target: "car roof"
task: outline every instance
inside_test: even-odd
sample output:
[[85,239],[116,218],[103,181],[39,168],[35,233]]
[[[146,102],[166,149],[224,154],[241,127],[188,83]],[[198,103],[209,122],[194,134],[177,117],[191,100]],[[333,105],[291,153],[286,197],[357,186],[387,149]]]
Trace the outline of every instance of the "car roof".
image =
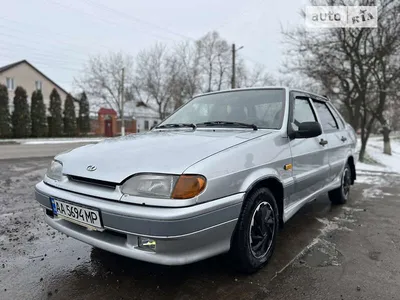
[[243,88],[227,89],[216,91],[201,93],[194,95],[193,98],[206,95],[216,94],[223,93],[240,91],[253,90],[280,89],[288,90],[288,88],[283,86],[264,86],[262,87],[251,87]]
[[290,89],[290,92],[293,92],[298,94],[302,94],[306,96],[315,98],[316,100],[325,101],[330,101],[328,97],[325,95],[321,95],[311,92],[298,89]]
[[197,94],[192,97],[195,98],[201,96],[223,93],[240,91],[253,90],[258,90],[279,89],[283,89],[286,91],[298,93],[303,94],[314,97],[317,100],[325,101],[329,101],[329,99],[325,96],[320,95],[310,92],[299,89],[290,88],[286,86],[264,86],[260,87],[250,87],[242,88],[228,89],[217,91],[202,93]]

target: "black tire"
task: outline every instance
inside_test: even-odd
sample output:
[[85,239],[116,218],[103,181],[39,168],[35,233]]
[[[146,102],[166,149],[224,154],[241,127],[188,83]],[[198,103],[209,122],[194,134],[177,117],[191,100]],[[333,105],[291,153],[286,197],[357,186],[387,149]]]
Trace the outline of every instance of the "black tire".
[[[250,194],[244,202],[241,214],[239,218],[234,236],[232,240],[231,250],[231,254],[235,262],[235,268],[244,273],[253,273],[262,268],[269,260],[274,250],[279,227],[279,210],[274,196],[268,188],[259,188]],[[260,243],[265,243],[260,245]]]
[[351,171],[350,167],[348,163],[346,163],[345,167],[341,176],[341,186],[335,190],[329,191],[328,195],[331,202],[335,205],[341,205],[346,203],[349,197],[350,192],[351,180]]

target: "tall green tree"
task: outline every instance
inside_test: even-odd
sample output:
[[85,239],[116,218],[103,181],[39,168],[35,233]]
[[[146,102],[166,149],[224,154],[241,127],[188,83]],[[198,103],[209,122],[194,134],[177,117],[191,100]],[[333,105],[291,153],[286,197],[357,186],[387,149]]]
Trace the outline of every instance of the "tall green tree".
[[89,108],[89,103],[85,92],[82,92],[80,99],[79,106],[79,115],[78,122],[79,132],[82,134],[87,134],[90,130]]
[[53,137],[61,136],[63,131],[62,105],[60,96],[56,89],[54,88],[51,93],[50,96],[50,102],[49,111],[51,115],[51,119],[49,123],[49,135]]
[[75,110],[74,101],[71,95],[69,93],[65,101],[64,112],[64,133],[68,136],[75,136],[77,127],[76,124],[76,117]]
[[43,95],[41,91],[37,90],[32,93],[31,103],[31,107],[32,135],[34,137],[43,137],[47,135],[47,129],[46,108],[43,99]]
[[8,91],[6,86],[2,84],[0,84],[0,137],[10,137],[11,133],[11,121],[9,109],[9,102]]
[[19,86],[15,89],[15,94],[13,102],[14,106],[14,110],[12,114],[12,125],[13,129],[12,129],[14,137],[18,138],[22,138],[29,137],[31,133],[31,121],[29,109],[29,105],[27,99],[27,95],[26,91],[23,87]]

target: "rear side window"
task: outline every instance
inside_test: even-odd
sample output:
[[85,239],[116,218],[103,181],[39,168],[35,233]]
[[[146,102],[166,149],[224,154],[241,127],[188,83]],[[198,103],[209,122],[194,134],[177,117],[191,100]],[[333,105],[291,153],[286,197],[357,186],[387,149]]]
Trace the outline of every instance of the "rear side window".
[[324,131],[329,131],[338,130],[338,126],[336,121],[326,104],[327,103],[317,101],[313,101],[318,115],[320,119],[321,124]]
[[316,118],[312,108],[310,104],[309,100],[301,98],[296,98],[294,102],[293,121],[292,125],[294,130],[298,130],[298,127],[300,123],[305,122],[316,122]]
[[342,118],[341,117],[337,111],[336,111],[331,103],[329,103],[328,106],[330,110],[335,118],[338,124],[339,122],[343,128],[344,126],[345,128],[345,125]]

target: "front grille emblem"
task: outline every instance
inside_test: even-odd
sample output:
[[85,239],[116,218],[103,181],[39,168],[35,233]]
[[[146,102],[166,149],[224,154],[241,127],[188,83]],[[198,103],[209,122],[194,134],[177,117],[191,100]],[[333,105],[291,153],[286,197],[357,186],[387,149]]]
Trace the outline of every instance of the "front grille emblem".
[[91,171],[91,172],[96,170],[97,168],[97,167],[93,165],[89,165],[87,168],[87,171]]

